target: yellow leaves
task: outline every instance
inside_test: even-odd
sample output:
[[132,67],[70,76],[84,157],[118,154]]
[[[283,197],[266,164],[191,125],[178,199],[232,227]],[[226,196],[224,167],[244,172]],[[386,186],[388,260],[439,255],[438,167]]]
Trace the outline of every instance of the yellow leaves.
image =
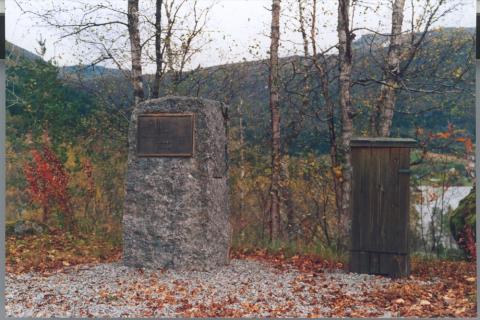
[[340,166],[335,166],[337,167],[333,167],[333,171],[336,177],[338,178],[342,177],[342,167]]
[[394,82],[389,85],[395,89],[399,89],[401,88],[401,84],[397,82]]
[[102,298],[107,298],[109,295],[108,291],[103,289],[99,291],[99,296]]
[[468,277],[470,278],[466,278],[465,280],[470,283],[475,283],[476,281],[476,277]]
[[360,102],[362,102],[364,106],[369,107],[371,106],[371,101],[372,100],[364,99]]
[[465,313],[466,309],[465,307],[462,307],[455,310],[455,315],[459,316],[460,315],[464,313]]
[[461,78],[461,76],[462,76],[464,72],[461,67],[456,68],[453,72],[453,75],[457,78]]
[[76,161],[77,157],[74,149],[70,146],[68,146],[67,149],[66,153],[67,157],[67,160],[64,165],[65,167],[68,171],[72,171],[76,166]]
[[396,304],[404,304],[405,302],[405,300],[401,298],[399,298],[394,301]]

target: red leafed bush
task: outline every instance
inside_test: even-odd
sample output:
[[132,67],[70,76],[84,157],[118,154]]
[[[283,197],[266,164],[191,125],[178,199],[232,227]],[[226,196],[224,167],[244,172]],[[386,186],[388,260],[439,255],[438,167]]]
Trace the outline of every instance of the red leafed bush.
[[476,261],[476,239],[475,235],[471,226],[466,224],[464,228],[464,236],[462,240],[463,243],[469,260],[474,261]]
[[43,211],[42,222],[46,223],[51,212],[55,208],[62,210],[66,218],[66,222],[71,221],[70,198],[68,189],[68,185],[70,177],[64,168],[62,163],[51,149],[47,146],[44,146],[42,151],[35,149],[31,151],[32,159],[30,163],[25,164],[24,169],[24,174],[28,183],[27,191],[31,198],[32,202],[42,207]]

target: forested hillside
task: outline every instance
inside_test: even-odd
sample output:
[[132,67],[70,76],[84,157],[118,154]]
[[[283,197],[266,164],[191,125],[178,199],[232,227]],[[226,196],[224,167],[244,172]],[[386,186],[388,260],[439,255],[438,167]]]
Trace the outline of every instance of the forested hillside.
[[[41,215],[54,218],[60,226],[70,222],[57,203],[34,201],[24,191],[28,186],[25,171],[34,150],[41,153],[46,146],[53,151],[69,180],[64,191],[79,226],[89,232],[95,232],[118,243],[123,201],[123,181],[126,157],[126,135],[132,102],[132,85],[121,71],[98,66],[56,67],[53,61],[45,62],[39,56],[9,44],[8,49],[7,118],[8,154],[8,218],[13,220]],[[455,168],[457,174],[448,178],[450,184],[464,184],[468,177],[464,156],[474,137],[474,106],[473,29],[443,29],[430,32],[419,51],[397,99],[397,110],[393,123],[392,136],[418,138],[424,151],[437,156],[420,162],[413,168],[418,185],[431,178],[438,179],[441,171]],[[269,154],[265,146],[269,145],[268,72],[266,61],[251,61],[165,75],[160,95],[173,94],[205,97],[226,102],[229,106],[229,134],[230,180],[235,239],[243,244],[267,242],[266,230],[268,222],[265,212],[268,200]],[[333,197],[327,156],[329,143],[323,98],[318,88],[320,84],[313,65],[301,57],[294,56],[281,59],[281,111],[283,151],[286,155],[291,195],[284,223],[293,226],[291,231],[307,245],[315,244],[334,252],[341,247],[345,235],[339,231],[332,205]],[[368,116],[379,90],[377,79],[381,70],[376,61],[386,52],[381,39],[367,34],[354,42],[353,101],[357,111],[354,120],[355,134],[362,135],[368,130]],[[336,92],[336,56],[332,53],[326,62],[332,79],[332,92]],[[311,89],[306,96],[301,89],[304,76],[299,70],[305,61],[310,73],[307,78]],[[437,154],[449,154],[449,161],[440,161]],[[144,80],[147,90],[153,76],[147,75]],[[413,159],[417,161],[423,152],[416,152]]]
[[[474,86],[473,51],[474,29],[460,29],[443,29],[430,32],[425,41],[419,56],[412,61],[412,69],[404,90],[400,91],[394,123],[391,136],[414,137],[417,127],[432,132],[444,131],[450,123],[456,127],[465,129],[470,136],[474,136],[474,121],[470,120],[474,113]],[[211,98],[227,102],[231,106],[232,126],[236,126],[238,117],[242,114],[246,141],[252,146],[266,143],[268,139],[269,116],[268,111],[268,68],[267,61],[255,61],[218,66],[196,70],[179,75],[165,77],[162,94],[170,94],[174,93]],[[314,151],[320,154],[326,152],[329,142],[321,138],[327,129],[325,123],[320,123],[314,114],[325,107],[319,89],[319,79],[313,65],[308,61],[310,73],[309,80],[312,91],[308,97],[310,104],[304,111],[301,107],[301,84],[303,76],[300,70],[305,58],[297,56],[281,59],[283,90],[281,94],[282,121],[289,152],[295,154],[306,151]],[[381,68],[378,61],[385,53],[381,38],[370,35],[364,35],[354,43],[354,104],[359,109],[355,125],[357,133],[362,134],[368,127],[368,112],[371,108],[379,88],[374,79],[379,79]],[[65,78],[77,81],[79,76],[83,79],[81,83],[88,90],[102,92],[119,107],[129,107],[132,103],[132,96],[128,94],[129,81],[123,77],[121,71],[95,66],[65,67],[62,71]],[[330,55],[331,67],[329,71],[336,77],[335,55]],[[153,76],[146,75],[144,81],[148,92],[148,84],[153,80]],[[301,118],[300,124],[293,125]],[[332,82],[331,87],[337,86]]]

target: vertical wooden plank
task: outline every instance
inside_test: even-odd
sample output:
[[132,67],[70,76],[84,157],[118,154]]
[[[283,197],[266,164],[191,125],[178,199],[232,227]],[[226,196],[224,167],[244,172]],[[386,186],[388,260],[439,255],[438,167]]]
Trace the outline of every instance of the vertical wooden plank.
[[378,209],[377,213],[378,217],[376,222],[378,230],[376,236],[374,236],[376,239],[376,245],[374,249],[376,251],[385,251],[385,246],[389,232],[388,227],[389,226],[388,221],[390,213],[388,209],[391,202],[391,194],[390,190],[391,186],[389,165],[390,155],[390,148],[377,148],[378,153],[379,153],[378,157],[380,161],[379,168],[380,173],[379,182],[379,194],[382,196],[378,204]]
[[406,265],[406,256],[404,255],[392,255],[392,268],[391,275],[394,277],[403,277],[407,275],[406,270],[407,270]]
[[369,204],[366,206],[369,210],[365,213],[366,217],[361,228],[365,230],[364,244],[365,244],[364,250],[375,251],[377,246],[377,238],[379,231],[378,225],[379,213],[379,205],[383,198],[381,191],[381,153],[375,148],[370,148],[369,153],[367,178],[368,190],[368,197],[364,200]]
[[[405,276],[408,276],[410,274],[411,270],[411,264],[410,255],[408,251],[405,257],[406,261],[405,259]],[[407,239],[408,241],[408,238]]]
[[360,192],[359,183],[361,180],[360,172],[362,171],[360,163],[361,159],[361,149],[357,148],[352,148],[352,168],[353,172],[351,206],[350,208],[351,224],[352,222],[350,236],[351,236],[350,243],[350,249],[349,268],[350,272],[360,272],[360,267],[359,256],[357,250],[359,249],[360,227],[360,223],[359,218],[360,214],[359,209],[359,202],[361,197],[359,193]]
[[361,234],[360,243],[360,250],[368,250],[370,245],[371,223],[371,205],[369,202],[372,196],[371,182],[372,176],[372,172],[371,161],[373,149],[369,148],[365,148],[362,154],[363,158],[362,186],[363,191],[362,195],[362,208],[361,206],[362,215],[360,223],[360,236]]
[[379,273],[383,275],[390,275],[392,270],[390,254],[381,253],[380,255],[379,253],[379,265],[380,269]]
[[[359,211],[361,207],[361,203],[360,202],[362,197],[361,192],[361,182],[362,178],[361,174],[362,170],[361,162],[362,160],[361,153],[362,149],[356,148],[352,148],[352,166],[353,170],[352,189],[352,199],[351,214],[352,220],[351,239],[350,244],[351,250],[359,250],[360,230],[360,218],[361,214]],[[353,259],[357,260],[356,254]]]
[[375,148],[370,149],[370,154],[369,181],[369,207],[368,220],[365,221],[366,226],[365,227],[369,229],[369,238],[365,250],[369,250],[373,249],[374,244],[371,240],[371,234],[376,232],[375,227],[376,213],[376,209],[378,205],[379,196],[378,193],[378,175],[379,171],[378,164],[378,153]]
[[410,175],[405,171],[410,169],[410,151],[408,148],[404,148],[401,150],[400,163],[400,168],[404,172],[399,172],[399,186],[400,190],[398,204],[399,202],[399,211],[401,219],[401,224],[402,228],[399,232],[398,238],[402,241],[398,243],[397,252],[404,253],[408,253],[408,235],[409,221],[410,199]]
[[377,253],[371,252],[370,255],[370,274],[380,274],[380,267],[379,254]]
[[361,178],[361,186],[362,191],[359,195],[361,198],[359,204],[360,205],[359,209],[361,212],[361,217],[358,226],[360,230],[359,235],[360,237],[358,246],[360,250],[364,250],[367,244],[367,237],[369,232],[368,227],[365,226],[366,221],[368,221],[369,208],[368,199],[370,198],[369,181],[370,171],[368,159],[370,155],[370,150],[367,148],[362,148],[362,154],[361,152],[362,160],[362,170],[359,174]]
[[359,252],[358,255],[359,260],[359,264],[358,269],[360,273],[370,273],[369,259],[369,254],[365,252]]
[[385,252],[390,252],[394,253],[397,252],[397,248],[398,242],[402,240],[399,237],[399,230],[402,229],[401,213],[399,212],[398,199],[400,191],[398,176],[398,172],[400,163],[400,148],[389,148],[388,153],[388,159],[384,160],[386,161],[384,170],[385,170],[387,174],[384,182],[388,195],[383,211],[384,218],[382,222],[385,231],[382,240],[382,246],[380,251]]
[[357,252],[353,251],[350,252],[349,263],[349,271],[352,272],[359,272],[359,269],[358,256]]

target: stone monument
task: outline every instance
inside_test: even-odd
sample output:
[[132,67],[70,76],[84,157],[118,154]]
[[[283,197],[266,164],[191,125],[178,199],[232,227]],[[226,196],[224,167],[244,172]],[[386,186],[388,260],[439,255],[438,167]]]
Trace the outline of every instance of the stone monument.
[[123,260],[125,265],[137,267],[205,270],[216,266],[228,264],[228,255],[230,244],[229,206],[227,180],[228,175],[226,147],[227,143],[225,119],[226,106],[219,102],[197,98],[168,96],[163,98],[144,101],[138,105],[131,117],[128,138],[129,142],[128,163],[125,186],[125,200],[123,220],[124,249]]

